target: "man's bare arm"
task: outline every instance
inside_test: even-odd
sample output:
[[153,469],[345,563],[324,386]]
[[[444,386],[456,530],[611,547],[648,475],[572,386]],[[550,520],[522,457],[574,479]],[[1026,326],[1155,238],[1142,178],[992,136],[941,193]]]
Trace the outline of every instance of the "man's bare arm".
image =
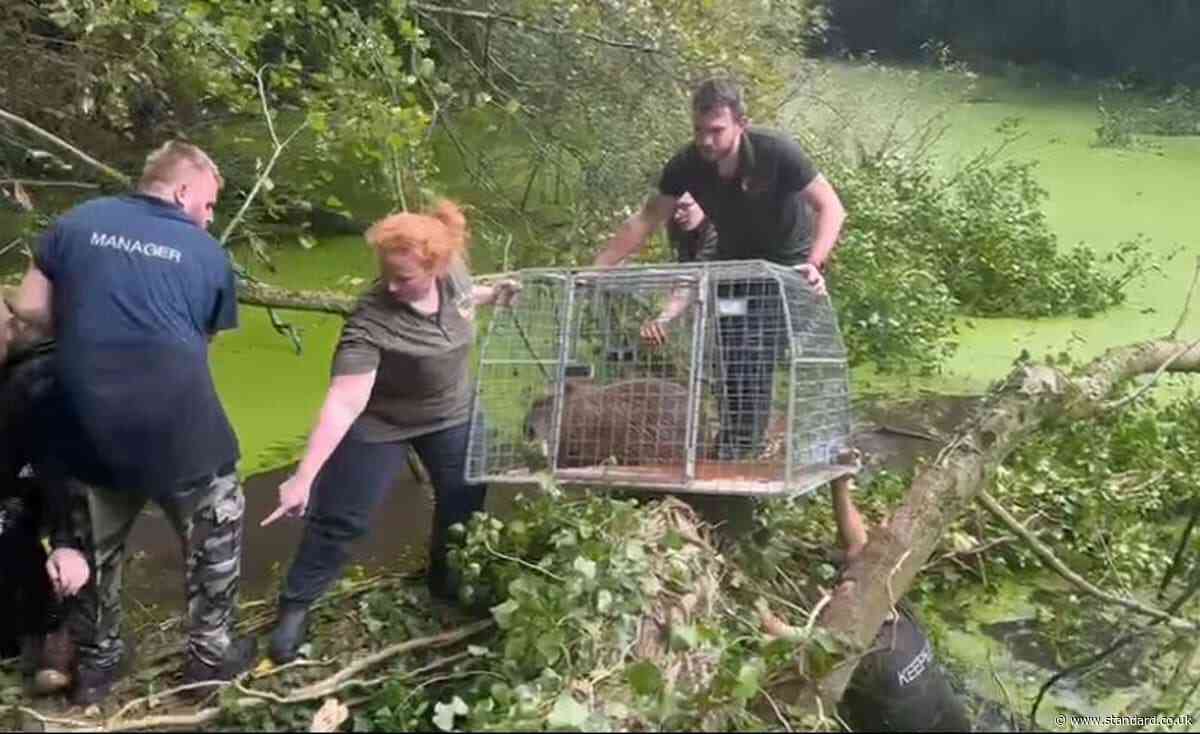
[[823,266],[836,244],[846,217],[846,213],[838,195],[832,186],[823,175],[819,175],[799,193],[803,202],[814,210],[814,234],[807,262],[819,268]]
[[835,519],[837,524],[839,544],[844,552],[847,563],[857,556],[867,544],[868,537],[863,518],[851,498],[850,494],[855,484],[854,475],[839,477],[832,484],[832,496]]
[[640,210],[625,221],[607,243],[595,261],[595,265],[605,267],[613,266],[638,252],[643,246],[653,232],[666,223],[673,213],[677,198],[673,196],[662,194],[656,194],[649,198]]
[[50,280],[39,270],[35,264],[31,263],[21,283],[15,299],[11,304],[15,316],[23,322],[47,333],[52,332],[52,310],[53,286]]

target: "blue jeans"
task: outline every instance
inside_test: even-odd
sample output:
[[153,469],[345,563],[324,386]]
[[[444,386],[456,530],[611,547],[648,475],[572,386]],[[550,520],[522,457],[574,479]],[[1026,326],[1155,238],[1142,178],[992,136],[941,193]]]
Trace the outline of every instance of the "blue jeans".
[[309,605],[319,597],[340,575],[350,556],[350,545],[367,533],[373,516],[397,477],[405,468],[410,444],[427,469],[433,484],[435,501],[428,581],[432,593],[443,598],[452,598],[457,591],[447,568],[447,530],[456,523],[464,523],[485,504],[486,486],[467,484],[465,477],[469,424],[463,424],[402,441],[371,443],[346,436],[335,450],[315,480],[304,534],[281,593],[281,605]]

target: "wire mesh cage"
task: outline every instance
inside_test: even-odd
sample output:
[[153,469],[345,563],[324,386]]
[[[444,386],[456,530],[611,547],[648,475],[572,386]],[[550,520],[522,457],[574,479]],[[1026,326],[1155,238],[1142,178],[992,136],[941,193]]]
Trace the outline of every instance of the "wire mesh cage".
[[[834,461],[849,439],[851,414],[845,349],[831,304],[793,270],[759,260],[601,269],[533,269],[521,271],[521,298],[512,308],[497,310],[481,347],[467,469],[469,481],[528,483],[547,471],[561,483],[714,494],[773,495],[806,493],[846,471]],[[662,328],[645,339],[642,332],[655,322]],[[678,314],[664,324],[659,317],[666,311]]]

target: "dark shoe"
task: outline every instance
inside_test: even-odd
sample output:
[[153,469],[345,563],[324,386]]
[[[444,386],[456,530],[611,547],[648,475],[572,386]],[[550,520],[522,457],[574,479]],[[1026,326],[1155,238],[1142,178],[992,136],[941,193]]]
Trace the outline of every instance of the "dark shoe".
[[85,707],[101,703],[111,692],[113,687],[120,678],[122,673],[121,666],[116,665],[103,669],[94,668],[81,663],[76,674],[75,685],[70,694],[70,704],[77,706]]
[[40,658],[34,678],[34,691],[36,695],[48,695],[67,689],[71,683],[71,672],[75,666],[76,649],[67,629],[63,627],[48,634],[42,646]]
[[303,645],[307,634],[309,608],[305,605],[282,605],[279,609],[277,624],[271,635],[268,654],[273,663],[280,665],[285,664],[294,660],[298,655],[299,648]]
[[224,660],[219,665],[209,665],[190,652],[184,667],[182,685],[188,685],[208,681],[228,681],[233,679],[252,668],[257,660],[257,639],[253,637],[244,637],[233,640],[226,651]]

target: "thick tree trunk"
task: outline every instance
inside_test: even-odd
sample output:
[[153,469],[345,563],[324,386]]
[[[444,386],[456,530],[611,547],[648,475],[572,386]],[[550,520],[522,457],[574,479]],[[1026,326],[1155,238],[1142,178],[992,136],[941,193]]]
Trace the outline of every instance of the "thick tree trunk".
[[[1012,449],[1050,416],[1067,415],[1085,419],[1103,408],[1103,401],[1123,379],[1153,372],[1166,363],[1170,372],[1200,372],[1200,346],[1162,339],[1110,350],[1075,377],[1045,366],[1022,366],[1012,372],[933,462],[917,473],[904,503],[896,510],[886,528],[876,529],[863,553],[846,569],[845,578],[855,583],[840,586],[818,620],[820,625],[863,650],[868,648],[890,608],[906,593],[922,566],[928,561],[946,527],[968,508]],[[814,712],[829,711],[841,697],[858,661],[853,658],[823,678],[783,692],[796,704]],[[1187,626],[1193,623],[1177,619],[1174,626]]]

